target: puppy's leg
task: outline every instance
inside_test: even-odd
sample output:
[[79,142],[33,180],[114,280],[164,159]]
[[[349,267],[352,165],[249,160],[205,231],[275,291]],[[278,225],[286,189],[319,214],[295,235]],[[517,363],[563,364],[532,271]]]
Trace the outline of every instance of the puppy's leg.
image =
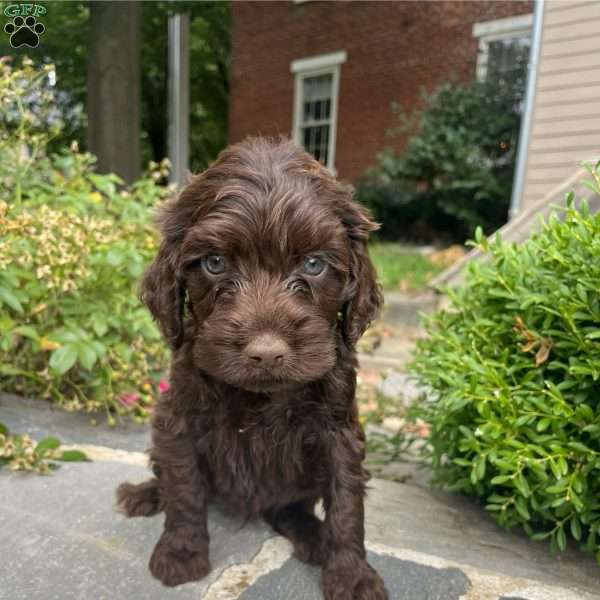
[[153,425],[153,449],[150,457],[155,464],[166,518],[163,532],[152,554],[149,565],[151,573],[167,586],[173,586],[200,579],[210,573],[209,550],[209,538],[207,526],[207,487],[205,478],[199,467],[199,463],[193,439],[187,433],[184,418],[166,415],[158,415],[159,407]]
[[330,461],[330,471],[332,478],[325,496],[326,518],[324,522],[324,543],[327,553],[323,573],[323,589],[326,600],[388,600],[388,595],[381,578],[367,562],[364,544],[364,507],[365,477],[361,464],[364,454],[364,443],[356,432],[345,429],[331,434]]
[[322,564],[324,559],[322,535],[323,522],[314,515],[315,498],[308,498],[282,507],[272,508],[265,512],[263,516],[273,529],[290,540],[294,546],[294,554],[298,559],[311,564]]
[[159,493],[159,484],[157,478],[153,478],[138,485],[126,482],[121,484],[116,490],[117,504],[118,511],[128,517],[143,516],[152,516],[157,514],[163,510],[164,506]]

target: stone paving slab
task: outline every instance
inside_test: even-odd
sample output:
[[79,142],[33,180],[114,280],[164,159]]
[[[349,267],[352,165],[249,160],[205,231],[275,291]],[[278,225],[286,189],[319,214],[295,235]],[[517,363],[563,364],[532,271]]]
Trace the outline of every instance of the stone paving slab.
[[222,570],[233,564],[247,562],[273,533],[258,523],[247,524],[241,533],[241,524],[213,510],[210,516],[210,534],[215,541],[211,549],[213,572],[201,582],[172,589],[164,587],[150,575],[147,566],[151,552],[162,531],[163,516],[146,519],[127,519],[114,511],[114,489],[122,480],[141,481],[149,475],[144,467],[113,462],[65,464],[53,476],[0,472],[0,524],[0,546],[3,550],[0,565],[0,599],[5,600],[115,600],[123,598],[156,600],[172,598],[200,599]]
[[[162,527],[162,516],[146,519],[127,519],[113,511],[114,489],[122,480],[143,481],[148,475],[145,456],[138,451],[144,431],[133,430],[132,451],[115,450],[129,433],[88,427],[81,418],[54,412],[56,423],[46,414],[42,419],[33,405],[15,415],[15,407],[0,401],[0,421],[35,433],[37,437],[53,432],[68,441],[105,439],[110,447],[88,446],[87,450],[95,462],[66,464],[50,477],[0,470],[0,600],[96,600],[194,598],[198,600],[320,600],[320,571],[291,558],[291,545],[258,521],[244,525],[211,508],[209,522],[213,571],[205,580],[171,589],[163,587],[151,577],[146,565]],[[592,557],[573,549],[557,557],[550,556],[546,546],[500,530],[485,512],[468,499],[415,486],[372,479],[366,506],[366,535],[370,561],[380,571],[390,591],[390,600],[500,600],[600,600],[600,571]]]
[[[396,600],[459,600],[471,587],[470,581],[462,571],[456,568],[441,569],[384,555],[368,552],[368,560],[384,579],[391,599]],[[275,598],[283,600],[317,599],[321,597],[320,585],[321,571],[318,567],[309,566],[289,558],[281,567],[262,576],[240,596],[238,600],[263,600],[267,598]]]
[[[212,574],[203,581],[173,589],[164,588],[148,574],[147,563],[162,526],[162,516],[148,519],[126,519],[113,511],[113,490],[121,480],[141,481],[148,475],[145,466],[107,460],[84,464],[66,464],[51,477],[5,472],[0,473],[0,548],[5,549],[0,566],[0,600],[32,599],[65,600],[77,599],[112,600],[130,598],[156,600],[179,597],[212,600],[320,600],[320,570],[302,564],[291,557],[291,546],[261,523],[250,523],[241,528],[241,523],[211,509],[210,518]],[[473,518],[473,506],[459,519],[454,506],[444,510],[444,504],[421,489],[375,480],[367,504],[367,536],[372,564],[380,570],[393,600],[491,599],[517,597],[527,600],[594,600],[599,578],[581,566],[588,558],[577,554],[562,564],[547,556],[539,546],[501,533]],[[466,521],[471,523],[466,531],[460,531]],[[464,544],[473,544],[468,553]]]
[[[69,413],[45,401],[25,399],[11,394],[0,394],[0,421],[6,424],[14,433],[28,434],[35,440],[49,435],[58,437],[65,444],[92,444],[133,451],[145,452],[151,445],[148,425],[125,420],[116,427],[109,427],[106,423],[106,413]],[[96,421],[97,425],[92,425],[91,421]]]
[[480,570],[493,572],[502,577],[532,579],[551,585],[571,587],[594,593],[600,590],[600,570],[593,556],[573,548],[557,556],[551,555],[546,544],[532,541],[516,532],[507,532],[497,526],[488,513],[470,499],[462,496],[440,492],[414,485],[404,485],[382,480],[372,480],[367,509],[366,535],[369,542],[404,549],[428,556],[433,556]]

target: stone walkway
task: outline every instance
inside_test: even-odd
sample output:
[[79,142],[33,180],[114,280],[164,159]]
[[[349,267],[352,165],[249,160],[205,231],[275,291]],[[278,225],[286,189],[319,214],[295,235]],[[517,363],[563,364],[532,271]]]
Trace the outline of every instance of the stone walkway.
[[[42,404],[0,395],[0,420],[13,430],[28,433],[37,438],[50,434],[59,436],[63,442],[84,447],[94,462],[66,464],[50,477],[0,471],[0,600],[96,600],[192,598],[198,600],[320,600],[320,570],[292,559],[290,544],[259,522],[244,525],[213,510],[210,514],[212,572],[205,580],[173,589],[164,588],[150,576],[146,565],[162,526],[162,517],[128,520],[113,511],[114,488],[121,480],[142,481],[148,474],[143,451],[149,443],[147,427],[132,425],[111,429],[101,425],[91,428],[85,415],[69,415]],[[592,557],[572,549],[556,558],[549,554],[546,546],[500,530],[483,510],[465,498],[432,491],[422,486],[373,479],[367,501],[366,524],[369,559],[384,577],[392,600],[600,600],[600,570]]]

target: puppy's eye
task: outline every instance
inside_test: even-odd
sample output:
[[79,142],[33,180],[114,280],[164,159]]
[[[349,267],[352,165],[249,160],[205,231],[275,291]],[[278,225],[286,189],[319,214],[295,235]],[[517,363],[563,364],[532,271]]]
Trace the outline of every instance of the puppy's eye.
[[310,256],[305,258],[304,262],[303,269],[306,274],[316,276],[323,272],[325,266],[325,262],[321,259],[317,257]]
[[215,275],[223,273],[226,269],[226,263],[225,259],[222,255],[212,254],[207,256],[203,260],[203,264],[205,269],[211,274]]

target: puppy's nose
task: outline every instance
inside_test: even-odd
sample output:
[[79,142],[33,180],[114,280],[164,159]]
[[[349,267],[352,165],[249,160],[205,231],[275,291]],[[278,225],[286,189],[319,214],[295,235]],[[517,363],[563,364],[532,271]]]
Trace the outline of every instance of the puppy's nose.
[[252,340],[243,350],[244,355],[248,357],[251,362],[257,366],[268,368],[280,366],[284,361],[290,350],[289,346],[284,340],[277,336],[272,334],[262,334]]

